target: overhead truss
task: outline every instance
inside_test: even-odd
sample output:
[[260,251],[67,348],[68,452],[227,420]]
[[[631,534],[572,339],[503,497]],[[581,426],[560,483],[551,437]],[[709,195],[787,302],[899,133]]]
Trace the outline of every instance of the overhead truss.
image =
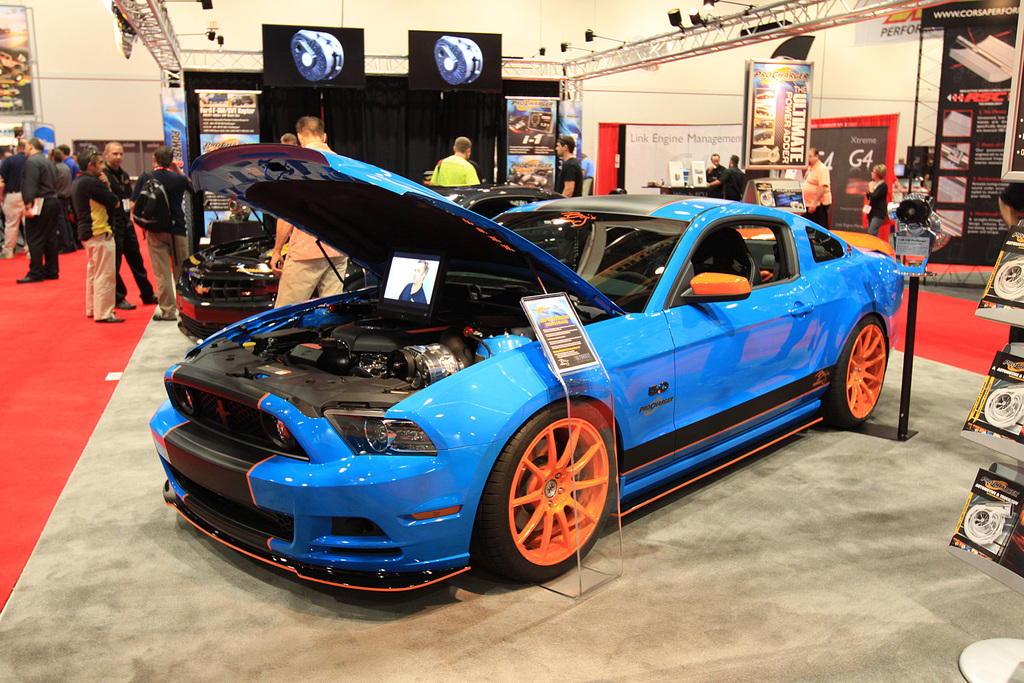
[[165,7],[163,0],[112,0],[133,30],[149,51],[165,74],[172,77],[180,77],[181,67],[180,48]]
[[[842,25],[941,4],[947,0],[878,0],[863,6],[854,6],[858,0],[776,0],[735,14],[707,18],[709,23],[627,43],[615,48],[597,52],[568,61],[503,58],[502,73],[505,79],[566,81],[578,81],[684,59],[770,40],[786,38]],[[263,71],[262,53],[253,51],[206,50],[181,50],[162,0],[113,0],[168,77],[179,78],[183,69],[208,70]],[[366,55],[365,60],[366,73],[373,75],[408,75],[408,56]]]
[[572,80],[585,79],[632,70],[776,39],[787,38],[833,27],[941,4],[947,0],[880,0],[861,7],[854,7],[856,0],[777,0],[733,14],[709,18],[706,25],[686,28],[624,44],[619,47],[590,54],[565,63],[566,78]]

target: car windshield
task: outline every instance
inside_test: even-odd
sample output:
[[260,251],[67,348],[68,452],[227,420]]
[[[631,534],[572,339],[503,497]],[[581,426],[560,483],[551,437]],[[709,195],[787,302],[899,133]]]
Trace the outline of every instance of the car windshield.
[[688,223],[683,221],[633,216],[623,216],[584,212],[532,212],[503,215],[499,222],[535,244],[576,272],[626,312],[639,312],[643,310],[661,277],[672,253]]

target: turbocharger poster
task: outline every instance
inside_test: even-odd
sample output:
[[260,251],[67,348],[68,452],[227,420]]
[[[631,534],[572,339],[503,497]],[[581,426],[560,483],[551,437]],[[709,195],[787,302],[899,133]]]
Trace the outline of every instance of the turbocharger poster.
[[1011,344],[996,354],[982,388],[969,414],[961,433],[963,437],[997,451],[1024,461],[1024,438],[1021,433],[1024,422],[1024,344]]
[[951,540],[950,545],[967,551],[997,563],[1018,574],[1024,570],[1024,536],[1019,526],[1021,501],[1023,492],[1020,484],[1004,476],[982,469],[978,473]]
[[748,60],[747,65],[748,78],[746,83],[744,116],[745,146],[744,153],[747,169],[777,169],[802,168],[806,166],[809,147],[811,86],[813,67],[810,62],[783,60]]
[[1019,226],[1015,229],[1009,230],[988,282],[979,303],[976,313],[978,317],[1020,326],[1024,326],[1024,229]]

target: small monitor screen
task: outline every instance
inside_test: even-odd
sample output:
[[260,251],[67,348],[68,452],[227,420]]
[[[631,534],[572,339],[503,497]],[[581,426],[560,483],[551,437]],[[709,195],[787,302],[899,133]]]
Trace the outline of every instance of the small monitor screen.
[[386,278],[381,289],[378,310],[382,316],[414,320],[430,320],[443,279],[444,258],[442,254],[436,253],[395,250],[391,257]]
[[409,89],[432,90],[470,90],[490,92],[502,92],[501,34],[465,33],[424,31],[409,31]]
[[894,164],[893,172],[896,177],[906,177],[906,164]]
[[263,24],[263,38],[264,86],[343,87],[365,87],[364,35],[362,28],[319,27]]

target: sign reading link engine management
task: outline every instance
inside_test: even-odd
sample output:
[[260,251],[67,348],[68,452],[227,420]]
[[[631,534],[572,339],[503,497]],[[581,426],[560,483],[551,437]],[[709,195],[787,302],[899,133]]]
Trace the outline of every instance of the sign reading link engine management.
[[782,60],[747,60],[746,102],[744,116],[746,168],[751,169],[775,169],[802,168],[806,166],[809,143],[809,102],[813,67],[810,62]]

